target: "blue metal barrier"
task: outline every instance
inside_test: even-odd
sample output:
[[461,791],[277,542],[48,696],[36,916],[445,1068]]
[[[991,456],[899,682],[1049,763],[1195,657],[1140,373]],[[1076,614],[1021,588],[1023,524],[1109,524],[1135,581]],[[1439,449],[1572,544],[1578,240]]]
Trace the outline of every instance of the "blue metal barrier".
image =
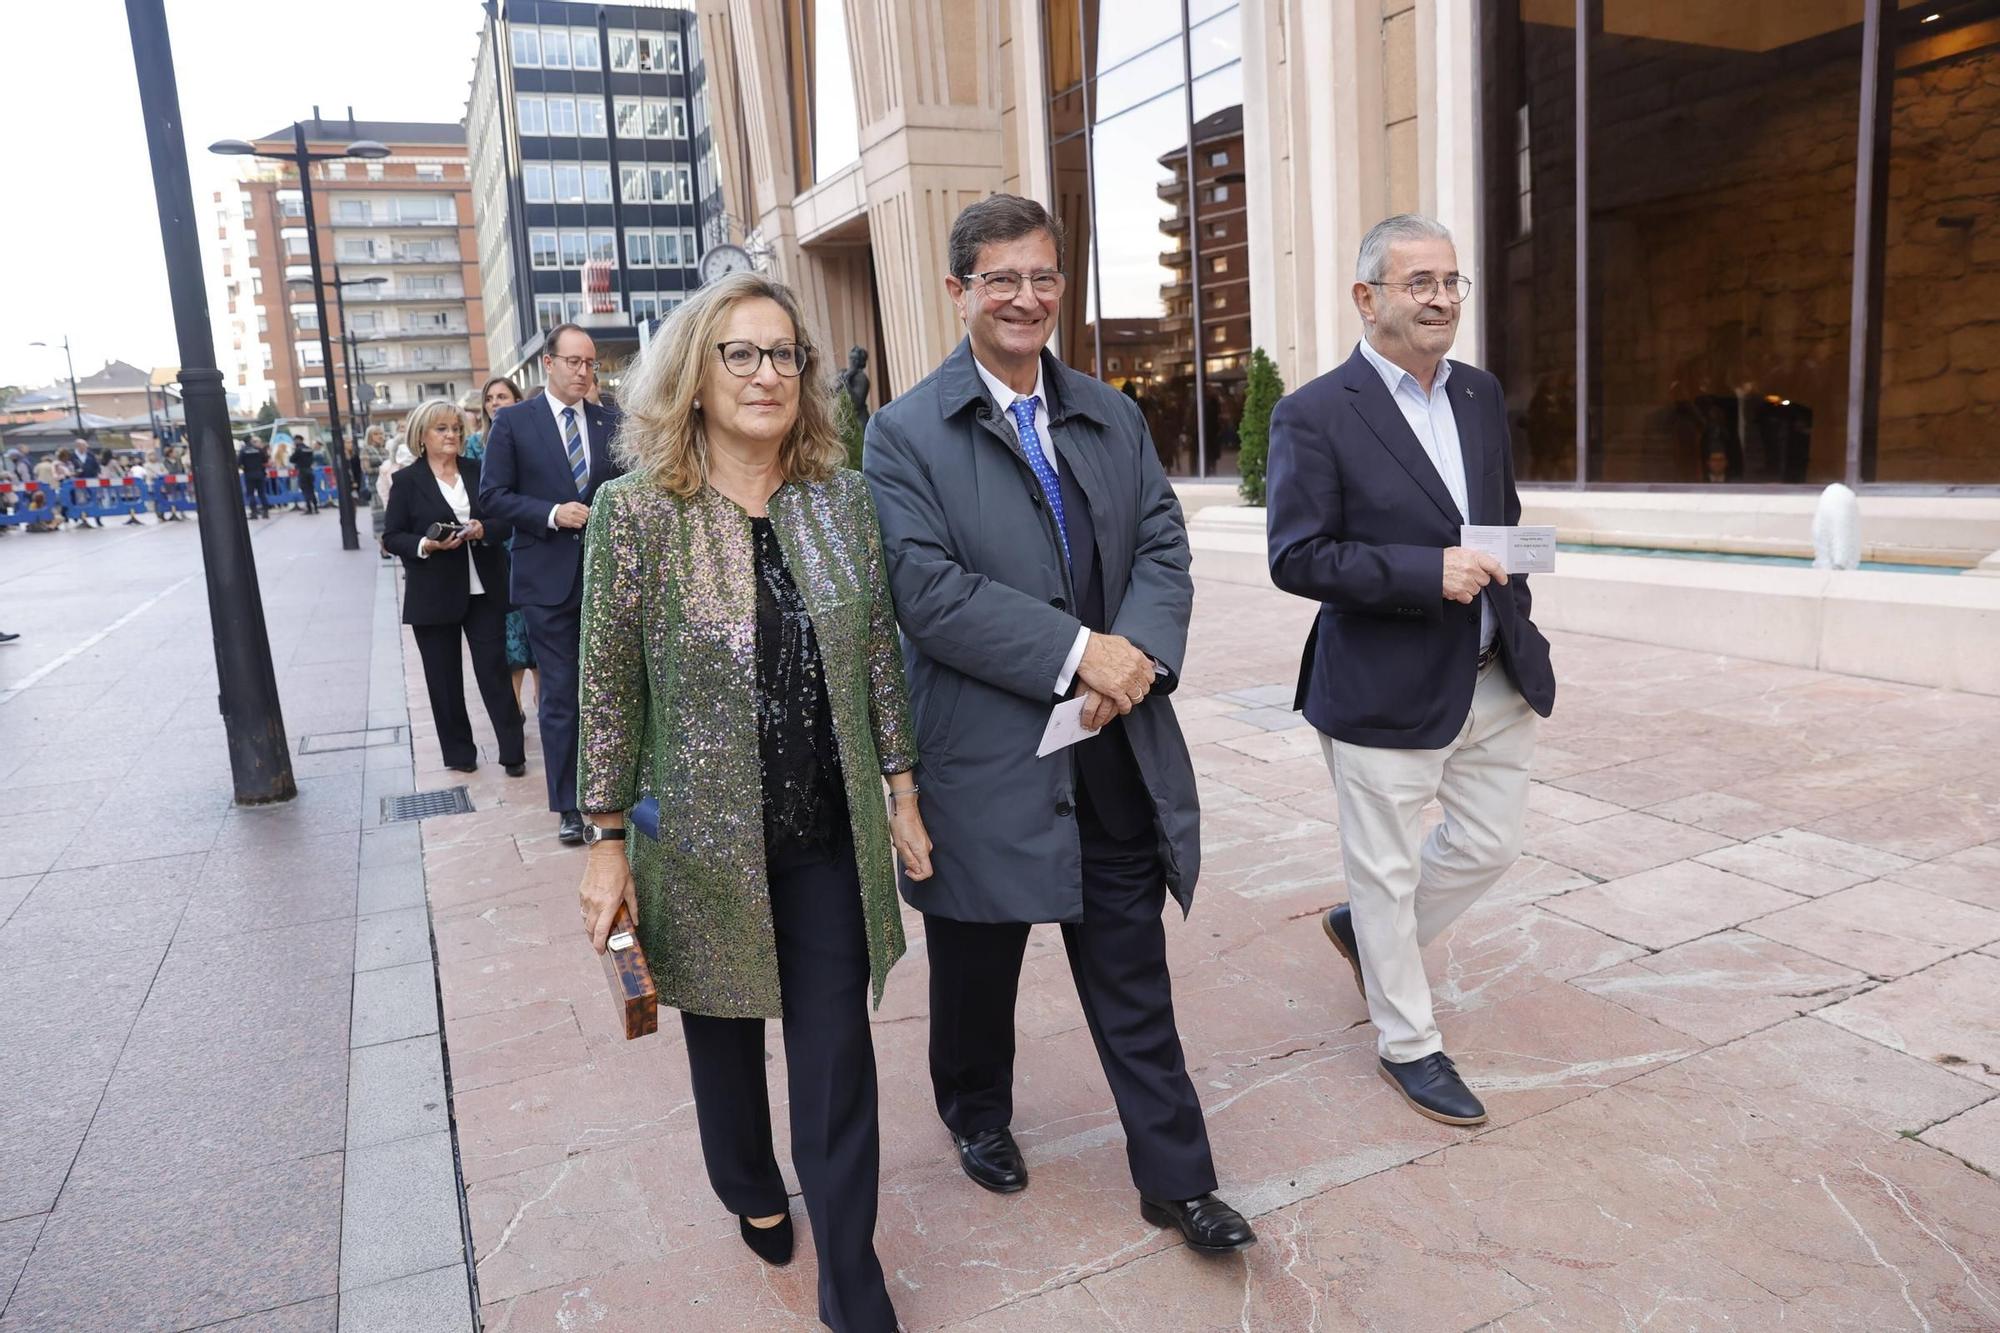
[[65,507],[71,517],[82,515],[96,518],[125,516],[144,510],[144,499],[136,487],[128,488],[123,479],[101,478],[72,478],[68,480]]
[[0,482],[0,507],[6,511],[0,513],[0,526],[20,526],[54,521],[52,497],[38,482]]

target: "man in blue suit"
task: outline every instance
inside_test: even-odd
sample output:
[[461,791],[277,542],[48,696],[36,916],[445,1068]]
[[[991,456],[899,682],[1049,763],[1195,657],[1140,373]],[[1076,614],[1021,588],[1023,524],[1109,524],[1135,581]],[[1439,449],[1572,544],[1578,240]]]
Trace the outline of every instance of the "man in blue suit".
[[[1353,970],[1377,1032],[1381,1072],[1417,1112],[1445,1124],[1478,1124],[1487,1114],[1444,1052],[1420,950],[1506,872],[1519,855],[1538,717],[1550,714],[1555,690],[1548,643],[1532,622],[1528,581],[1460,543],[1460,524],[1515,525],[1520,516],[1502,388],[1492,374],[1447,358],[1469,288],[1447,229],[1429,218],[1406,213],[1378,223],[1363,240],[1352,292],[1366,335],[1347,362],[1283,399],[1272,416],[1268,476],[1268,555],[1275,586],[1322,603],[1303,655],[1296,702],[1319,733],[1336,792],[1349,901],[1326,914],[1322,928]],[[1434,799],[1444,808],[1444,822],[1424,836],[1422,811]]]
[[544,393],[496,414],[487,437],[481,481],[482,508],[513,525],[511,601],[522,610],[539,672],[538,711],[550,809],[560,813],[559,835],[564,843],[581,844],[584,830],[576,798],[578,686],[583,535],[597,487],[621,473],[609,450],[619,421],[616,411],[587,402],[599,362],[591,335],[572,323],[551,329],[542,359],[546,377]]

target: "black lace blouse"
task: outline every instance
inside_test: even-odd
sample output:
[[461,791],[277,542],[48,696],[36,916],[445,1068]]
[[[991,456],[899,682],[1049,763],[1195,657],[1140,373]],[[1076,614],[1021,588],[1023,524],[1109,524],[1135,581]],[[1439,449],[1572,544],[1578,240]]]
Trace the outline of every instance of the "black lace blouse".
[[787,566],[769,518],[752,517],[757,587],[757,705],[767,860],[784,861],[825,858],[838,852],[838,838],[848,835],[848,812],[821,659],[808,610]]

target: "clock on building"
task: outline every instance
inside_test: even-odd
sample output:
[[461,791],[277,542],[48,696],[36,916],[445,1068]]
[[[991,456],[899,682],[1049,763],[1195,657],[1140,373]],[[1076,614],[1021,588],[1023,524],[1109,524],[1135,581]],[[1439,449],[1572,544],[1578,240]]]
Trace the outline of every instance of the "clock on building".
[[702,257],[699,267],[699,274],[704,284],[715,281],[732,273],[751,270],[754,266],[751,255],[740,246],[725,243],[710,248]]

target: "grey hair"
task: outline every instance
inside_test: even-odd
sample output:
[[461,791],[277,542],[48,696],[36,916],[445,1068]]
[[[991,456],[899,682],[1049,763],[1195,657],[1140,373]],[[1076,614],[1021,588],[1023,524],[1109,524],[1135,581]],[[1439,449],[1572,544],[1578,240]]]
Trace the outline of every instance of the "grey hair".
[[1449,230],[1433,218],[1418,213],[1405,213],[1392,216],[1377,223],[1364,236],[1359,249],[1356,268],[1356,281],[1366,283],[1383,281],[1389,249],[1398,242],[1429,240],[1454,241]]

